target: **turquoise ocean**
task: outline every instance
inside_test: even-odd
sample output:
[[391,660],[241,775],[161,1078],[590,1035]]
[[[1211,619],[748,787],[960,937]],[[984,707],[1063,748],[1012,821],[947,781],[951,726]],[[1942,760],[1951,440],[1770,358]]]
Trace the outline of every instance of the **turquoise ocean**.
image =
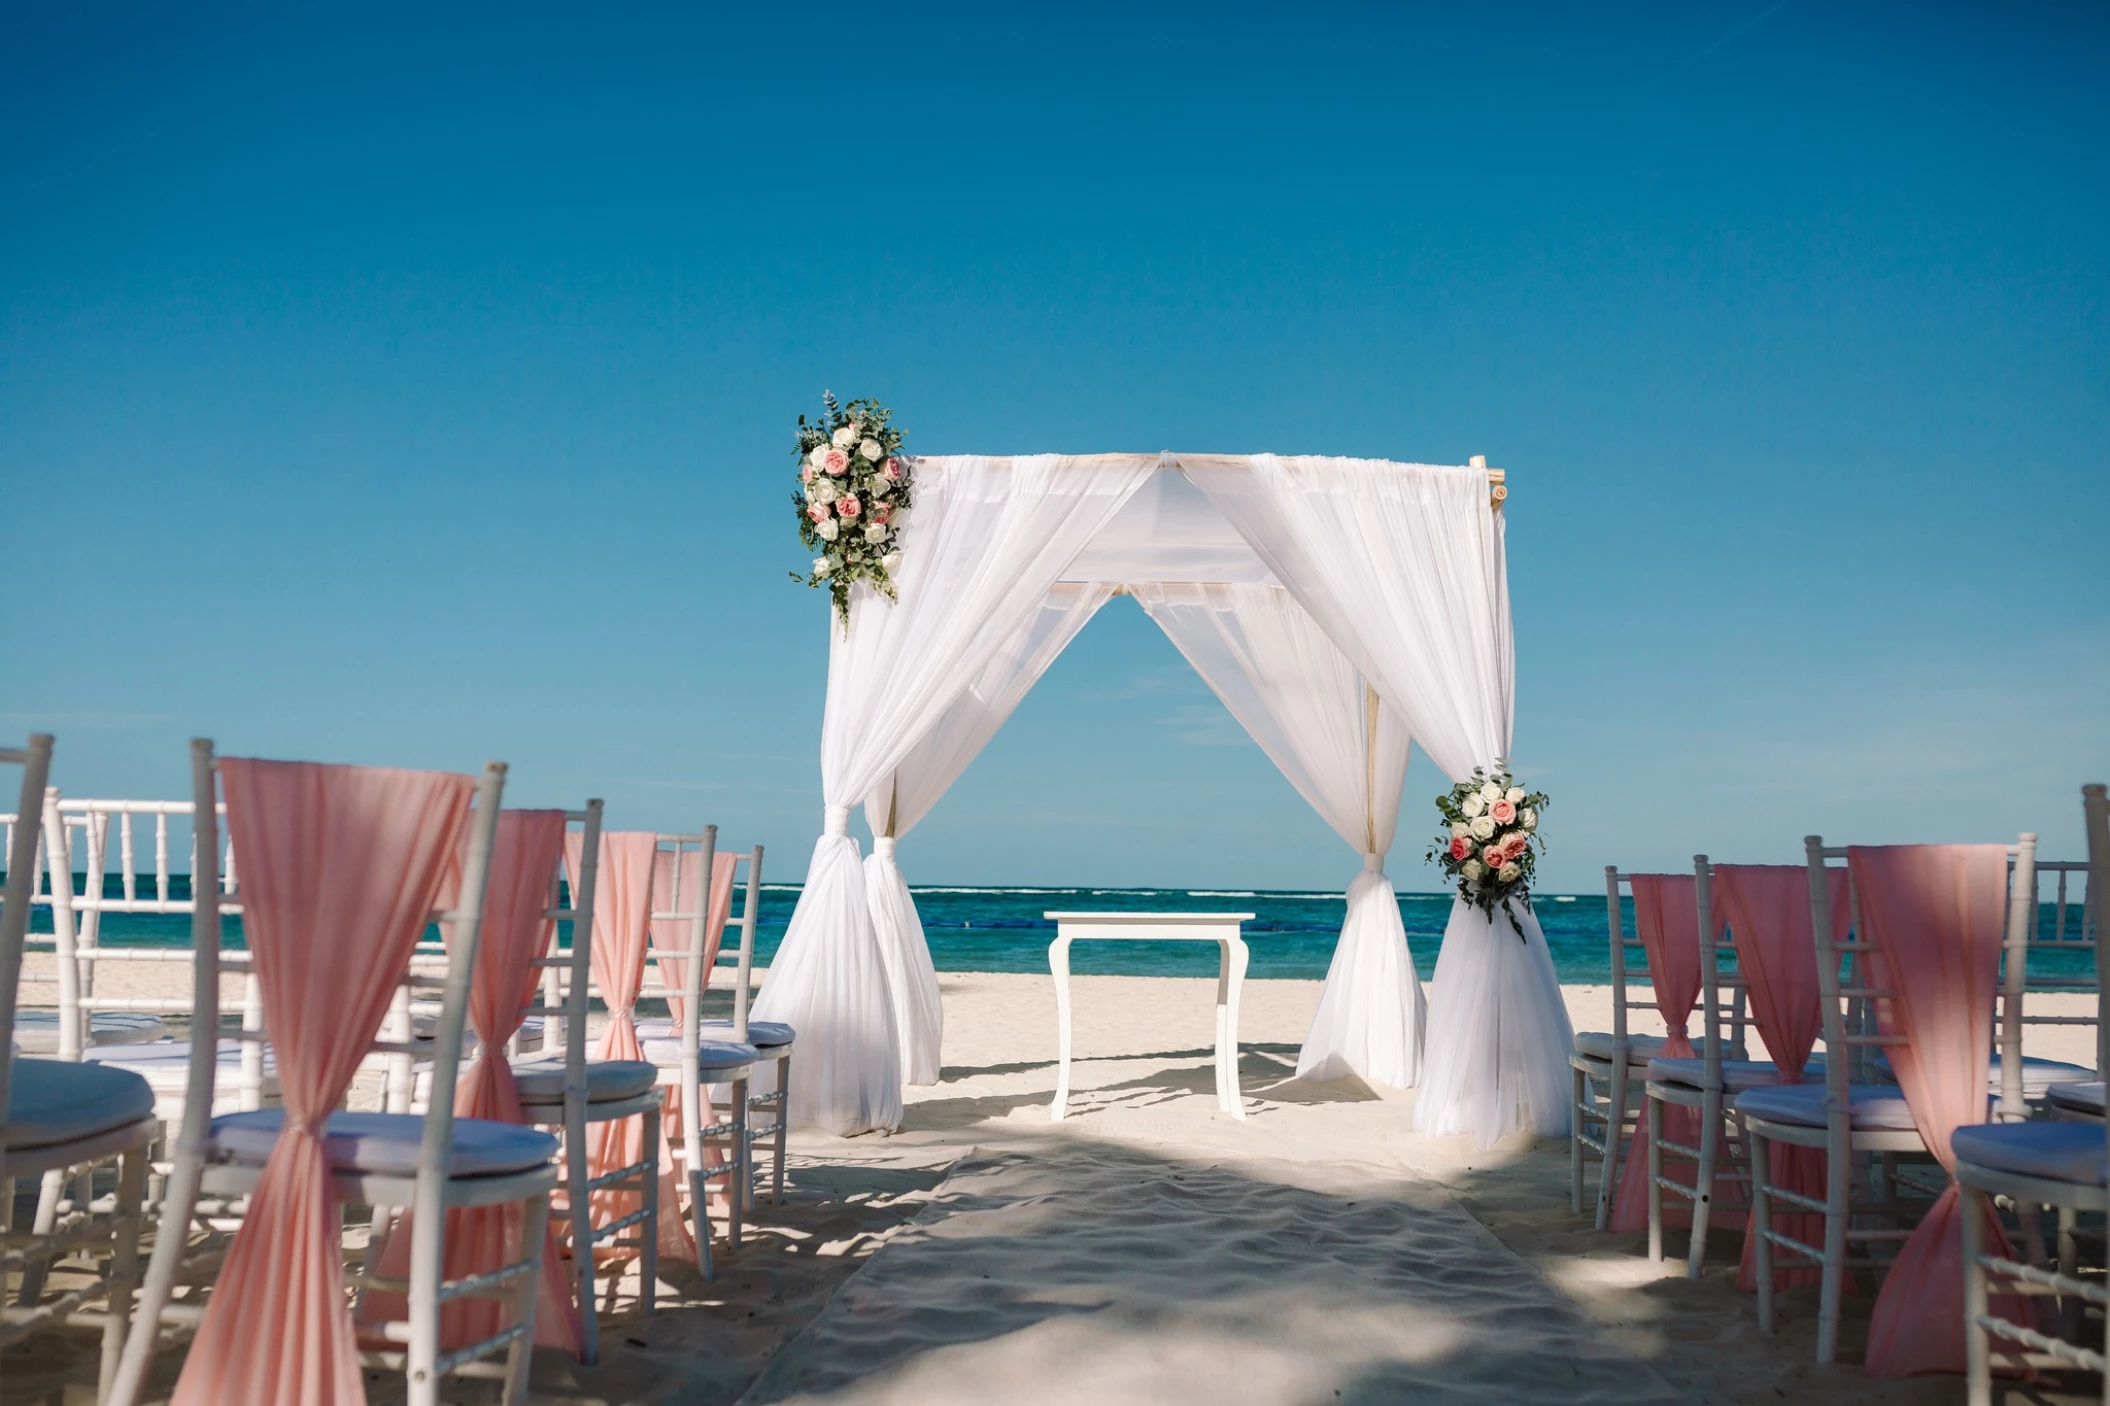
[[[934,963],[938,971],[1044,972],[1055,925],[1043,915],[1051,911],[1246,912],[1251,977],[1319,979],[1326,974],[1346,905],[1340,892],[1154,888],[930,886],[911,886]],[[1606,899],[1601,895],[1536,894],[1533,902],[1562,982],[1604,982],[1610,975]],[[1215,974],[1215,949],[1191,943],[1079,943],[1072,951],[1072,970],[1084,973],[1160,976]],[[1432,974],[1451,905],[1449,893],[1403,893],[1398,900],[1417,968],[1424,980]],[[124,944],[185,944],[190,934],[188,917],[110,914],[102,922],[103,941]],[[798,885],[771,885],[763,888],[757,946],[758,963],[766,964],[780,942],[798,897]],[[2093,954],[2076,951],[2032,959],[2032,975],[2093,973]],[[2057,917],[2052,904],[2040,906],[2040,931],[2050,937]],[[2080,932],[2081,909],[2069,904],[2064,931],[2070,938]],[[1633,932],[1631,900],[1622,901],[1623,931]],[[49,914],[39,911],[33,927],[49,933]],[[240,943],[239,919],[229,919],[228,938]],[[187,880],[178,876],[171,896],[187,896]]]

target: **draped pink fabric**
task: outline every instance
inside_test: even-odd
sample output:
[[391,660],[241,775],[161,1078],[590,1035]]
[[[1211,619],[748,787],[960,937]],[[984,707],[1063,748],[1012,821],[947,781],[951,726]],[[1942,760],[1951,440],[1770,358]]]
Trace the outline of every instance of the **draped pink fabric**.
[[[608,1008],[609,1020],[595,1059],[641,1061],[644,1057],[633,1011],[643,979],[651,915],[657,837],[654,832],[604,831],[600,837],[590,959],[594,982]],[[588,1165],[592,1176],[647,1160],[643,1115],[588,1124],[587,1133]],[[690,1233],[678,1213],[678,1186],[666,1148],[664,1127],[656,1157],[661,1170],[658,1248],[662,1255],[694,1261],[697,1254]],[[597,1227],[628,1214],[641,1206],[641,1197],[634,1191],[602,1190],[592,1192],[593,1220]],[[565,840],[569,873],[579,874],[584,837],[569,833]],[[602,1251],[611,1258],[627,1255],[628,1251]]]
[[322,1133],[381,1025],[468,821],[474,781],[466,775],[225,758],[220,763],[231,843],[240,855],[244,926],[276,1055],[286,1120],[211,1295],[175,1392],[175,1406],[346,1406],[366,1400],[350,1311],[344,1292],[338,1224]]
[[[547,951],[556,921],[548,916],[553,882],[567,823],[562,810],[502,811],[491,857],[485,912],[467,1013],[479,1039],[479,1055],[458,1082],[453,1105],[456,1116],[520,1124],[526,1121],[505,1050],[535,996],[539,973],[533,961]],[[520,1259],[523,1206],[516,1204],[449,1211],[443,1263],[450,1280],[493,1271]],[[537,1301],[536,1342],[579,1355],[582,1333],[572,1277],[565,1272],[552,1229],[546,1231]],[[470,1298],[450,1302],[442,1310],[442,1345],[451,1349],[491,1338],[507,1325],[510,1306],[501,1300]],[[410,1253],[410,1215],[397,1222],[377,1267],[384,1277],[407,1277]],[[403,1295],[370,1290],[362,1303],[362,1322],[401,1320],[408,1311]],[[442,929],[450,950],[458,939],[451,924]]]
[[[1895,994],[1877,1003],[1881,1030],[1904,1036],[1905,1043],[1889,1048],[1891,1063],[1917,1128],[1932,1153],[1953,1173],[1952,1134],[1957,1127],[1986,1121],[1993,1011],[2006,904],[2006,855],[1999,845],[1851,846],[1848,863],[1859,900],[1863,934],[1875,947],[1871,969],[1875,984]],[[1952,1183],[1903,1246],[1876,1296],[1865,1369],[1877,1377],[1964,1371],[1961,1202]],[[1987,1252],[2011,1256],[2012,1250],[1997,1217],[1988,1214]],[[2017,1321],[2034,1321],[2026,1300],[2005,1300],[1994,1311]]]
[[[1716,865],[1711,886],[1717,909],[1730,928],[1739,970],[1746,981],[1753,1019],[1784,1084],[1798,1084],[1821,1029],[1822,1017],[1807,866],[1794,865]],[[1820,1200],[1826,1196],[1825,1151],[1776,1143],[1769,1146],[1769,1183]],[[1772,1213],[1774,1229],[1810,1245],[1823,1244],[1824,1217],[1777,1208]],[[1852,921],[1846,871],[1831,867],[1827,872],[1834,941],[1845,941]],[[1818,1283],[1822,1272],[1813,1266],[1789,1268],[1776,1255],[1774,1275],[1778,1287]],[[1747,1292],[1757,1289],[1756,1237],[1747,1228],[1738,1285]]]
[[[705,926],[704,951],[700,985],[708,990],[728,915],[739,855],[731,853],[715,853]],[[671,851],[660,851],[655,857],[653,909],[658,912],[693,912],[702,864],[701,851],[682,853],[678,897],[674,882],[676,855]],[[650,925],[650,942],[660,965],[663,982],[671,992],[683,989],[686,983],[691,919],[654,919]],[[685,1136],[683,1097],[679,1090],[670,1090],[663,1118],[666,1174],[675,1175],[671,1151]],[[685,1015],[686,1001],[672,993],[667,998],[677,1037]],[[705,1169],[718,1168],[725,1161],[719,1148],[708,1144],[703,1148]],[[708,1125],[712,1115],[708,1080],[700,1088],[702,1120]],[[686,1196],[687,1180],[675,1177]]]
[[[1663,1051],[1664,1057],[1692,1057],[1695,1052],[1685,1024],[1703,989],[1695,882],[1692,875],[1636,875],[1631,878],[1637,933],[1646,951],[1655,997],[1668,1032]],[[1624,1233],[1648,1228],[1647,1171],[1648,1135],[1645,1118],[1629,1145],[1610,1222],[1613,1229]],[[1697,1146],[1700,1123],[1698,1111],[1666,1105],[1662,1118],[1667,1140],[1686,1146]],[[1690,1207],[1681,1197],[1667,1196],[1664,1203],[1665,1225],[1690,1225]]]

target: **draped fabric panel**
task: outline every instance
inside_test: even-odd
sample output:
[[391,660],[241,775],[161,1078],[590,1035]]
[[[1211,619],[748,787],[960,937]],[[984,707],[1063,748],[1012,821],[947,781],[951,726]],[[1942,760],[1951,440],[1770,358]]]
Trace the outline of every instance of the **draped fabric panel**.
[[1023,627],[997,650],[970,685],[863,806],[874,839],[874,853],[864,859],[867,898],[893,1001],[901,1044],[903,1082],[917,1087],[938,1082],[944,1024],[937,982],[919,916],[896,857],[896,842],[924,817],[998,731],[1039,678],[1115,591],[1108,584],[1057,584]]
[[901,1107],[900,1033],[892,990],[855,843],[848,835],[849,810],[875,793],[1039,610],[1063,572],[1154,470],[1156,456],[1040,456],[1009,459],[953,455],[916,460],[917,503],[899,520],[902,563],[892,601],[862,585],[854,588],[847,631],[831,617],[830,669],[821,748],[825,821],[798,904],[754,1009],[755,1018],[790,1023],[799,1033],[800,1073],[791,1085],[790,1120],[846,1135],[898,1126]]
[[178,1406],[264,1406],[291,1401],[327,1406],[364,1406],[363,1374],[344,1288],[337,1196],[324,1149],[324,1130],[379,1029],[468,824],[474,779],[457,774],[226,758],[220,760],[230,842],[240,855],[244,925],[279,1070],[285,1120],[210,1295],[173,1396]]
[[1392,885],[1381,864],[1393,838],[1410,743],[1404,722],[1381,702],[1350,662],[1281,586],[1260,584],[1138,584],[1134,589],[1139,602],[1300,794],[1365,860],[1349,889],[1346,920],[1298,1066],[1299,1077],[1318,1081],[1354,1075],[1395,1087],[1411,1087],[1419,1077],[1425,1004]]
[[[1508,757],[1512,719],[1513,659],[1501,515],[1492,511],[1487,471],[1352,459],[1259,455],[1246,459],[1180,458],[1181,469],[1243,536],[1272,573],[1409,727],[1425,752],[1454,782]],[[1569,1128],[1566,1059],[1573,1035],[1543,937],[1530,911],[1517,903],[1494,916],[1455,903],[1439,959],[1414,1126],[1424,1133],[1469,1132],[1482,1147],[1515,1130],[1561,1137]]]
[[[1697,1054],[1686,1023],[1703,990],[1696,882],[1693,874],[1634,874],[1631,879],[1636,929],[1646,954],[1655,1000],[1668,1034],[1662,1052],[1667,1058],[1691,1058]],[[1610,1220],[1612,1230],[1624,1233],[1648,1228],[1648,1121],[1643,1117],[1627,1149]],[[1699,1110],[1666,1103],[1662,1117],[1667,1142],[1693,1148],[1700,1144],[1702,1122]],[[1688,1229],[1691,1222],[1690,1202],[1676,1195],[1663,1198],[1664,1224]]]

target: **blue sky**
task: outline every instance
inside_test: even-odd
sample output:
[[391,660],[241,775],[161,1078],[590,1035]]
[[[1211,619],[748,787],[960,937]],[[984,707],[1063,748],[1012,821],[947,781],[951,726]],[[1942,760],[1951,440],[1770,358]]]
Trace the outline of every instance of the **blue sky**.
[[[801,871],[816,828],[826,599],[792,585],[791,426],[825,388],[886,399],[919,451],[1280,450],[1457,462],[1478,451],[1510,470],[1520,770],[1549,791],[1547,887],[1590,891],[1600,867],[1793,858],[1806,831],[1870,841],[1997,838],[2035,827],[2055,855],[2078,853],[2078,783],[2110,775],[2110,365],[2109,24],[2101,7],[1754,4],[1434,8],[1279,6],[849,8],[9,6],[0,21],[0,539],[15,582],[0,630],[0,726],[59,733],[59,781],[74,794],[179,795],[190,734],[237,752],[457,768],[504,756],[527,804],[603,795],[621,826],[718,823],[771,845],[779,878]],[[1128,601],[1114,603],[902,851],[912,881],[1338,886],[1356,867]],[[1403,887],[1435,887],[1418,840],[1441,778],[1417,757],[1392,870]]]

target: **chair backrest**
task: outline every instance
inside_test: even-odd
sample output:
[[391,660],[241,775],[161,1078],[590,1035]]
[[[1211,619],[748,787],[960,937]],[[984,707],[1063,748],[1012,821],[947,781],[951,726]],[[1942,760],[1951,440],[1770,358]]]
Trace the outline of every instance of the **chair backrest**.
[[[705,825],[699,833],[659,833],[655,868],[668,876],[663,894],[656,881],[651,913],[652,937],[647,946],[647,978],[639,993],[665,999],[681,1019],[680,1036],[691,1038],[700,1020],[701,994],[710,977],[703,964],[709,947],[709,915],[717,865],[717,826]],[[660,938],[671,931],[675,941],[663,944]]]
[[[550,950],[536,962],[544,971],[542,1002],[529,1009],[545,1021],[541,1052],[547,1054],[560,1038],[567,1065],[566,1097],[584,1100],[586,1051],[592,985],[591,958],[600,845],[604,807],[600,799],[589,799],[583,811],[567,812],[567,829],[576,824],[581,830],[576,872],[571,872],[570,845],[565,844],[560,860],[567,886],[560,890],[557,874],[552,874],[550,916],[558,921],[552,926]],[[561,950],[562,925],[570,924],[570,950]]]
[[[219,868],[220,805],[218,767],[210,740],[192,742],[195,844],[192,916],[194,975],[191,1053],[180,1143],[193,1148],[207,1145],[219,1033],[218,999],[223,915],[241,911],[240,890],[223,884]],[[469,993],[480,936],[485,890],[506,772],[503,762],[486,764],[476,790],[454,909],[430,913],[428,921],[454,924],[463,938],[449,954],[445,978],[418,974],[414,957],[397,977],[399,986],[442,990],[442,1004],[431,1050],[433,1088],[451,1091],[458,1080]],[[417,1212],[435,1218],[442,1210],[441,1181],[451,1160],[453,1098],[433,1097],[427,1106],[418,1163]],[[390,1058],[427,1053],[413,1043],[390,1038],[385,1023],[382,1035],[372,1042],[371,1051]],[[243,1030],[244,1042],[260,1048],[270,1040],[268,1029]]]
[[[2099,1013],[2102,986],[2094,971],[2095,926],[2086,907],[2090,888],[2087,861],[2047,861],[2035,855],[2036,835],[2024,833],[2009,856],[2010,920],[2005,937],[1999,1004],[2001,1081],[1999,1116],[2007,1122],[2027,1119],[2023,1057],[2028,1051],[2027,1026],[2099,1026],[2099,1014],[2046,1013],[2029,1011],[2029,992],[2094,995]],[[2057,954],[2089,956],[2085,968],[2057,958]],[[2052,911],[2047,925],[2043,911],[2046,887],[2051,889]],[[2077,890],[2082,902],[2077,915],[2070,901]]]
[[[1716,1060],[1709,1073],[1718,1073],[1719,1060],[1745,1058],[1748,1021],[1741,978],[1721,975],[1719,953],[1734,950],[1722,933],[1710,924],[1704,883],[1699,895],[1700,932],[1710,934],[1715,941],[1701,943],[1702,992],[1695,1006],[1702,1026],[1702,1057]],[[1627,935],[1620,886],[1631,888],[1635,875],[1606,865],[1608,929],[1612,978],[1614,1044],[1623,1052],[1630,1038],[1629,1011],[1639,1009],[1661,1010],[1652,990],[1648,1000],[1635,1000],[1629,994],[1629,979],[1638,975],[1654,981],[1655,973],[1649,968],[1646,945],[1640,936],[1638,914],[1634,934]],[[1730,990],[1732,999],[1726,1007],[1721,1003],[1720,992]],[[1695,856],[1696,874],[1706,863],[1706,856]],[[1631,959],[1635,952],[1642,954],[1638,964]]]
[[[757,845],[750,850],[732,852],[737,864],[745,868],[744,879],[736,868],[733,891],[741,895],[738,909],[729,913],[726,926],[739,932],[738,946],[733,956],[735,980],[733,991],[733,1040],[737,1043],[747,1042],[754,946],[759,919],[764,847]],[[727,955],[721,938],[718,963],[724,964]]]
[[[189,823],[195,810],[193,801],[66,799],[56,787],[46,787],[39,830],[39,885],[33,903],[51,910],[52,936],[31,946],[55,954],[60,1059],[78,1060],[91,1044],[91,1021],[98,1010],[189,1015],[193,998],[181,994],[109,996],[96,993],[98,967],[107,962],[157,965],[190,964],[193,956],[185,946],[140,944],[111,947],[103,942],[102,918],[105,914],[186,915],[193,911],[194,893],[177,890],[171,857],[171,822]],[[261,1054],[244,1064],[240,1106],[257,1108],[262,1084]],[[223,892],[232,892],[235,861],[231,845],[222,840],[218,866]],[[255,1029],[262,1018],[252,973],[244,993],[244,1021]],[[152,870],[142,870],[143,847],[137,842],[140,816],[152,824]],[[247,970],[247,953],[223,958],[222,970]],[[78,894],[72,888],[76,850],[81,856],[85,878]],[[191,875],[198,874],[194,825],[189,839]]]
[[[15,1009],[35,876],[36,827],[18,823],[7,830],[7,863],[4,898],[0,898],[0,980],[8,997],[0,1011],[0,1049],[6,1049],[6,1059],[0,1063],[0,1122],[4,1122],[9,1106]],[[18,815],[33,814],[45,790],[54,740],[50,734],[34,733],[22,748],[0,748],[0,763],[23,767]],[[0,1140],[0,1154],[4,1154],[4,1140]]]

